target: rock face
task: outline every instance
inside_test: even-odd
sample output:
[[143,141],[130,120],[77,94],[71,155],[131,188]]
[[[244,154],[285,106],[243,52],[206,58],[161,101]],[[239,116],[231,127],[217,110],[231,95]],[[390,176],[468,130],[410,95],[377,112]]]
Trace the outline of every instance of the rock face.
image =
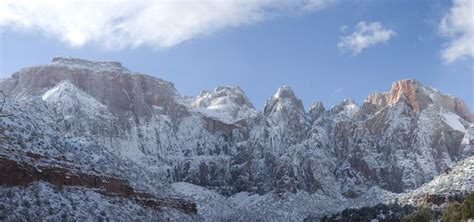
[[472,115],[464,102],[452,96],[444,94],[435,89],[424,86],[418,81],[410,79],[393,82],[390,92],[386,93],[374,93],[367,98],[366,102],[374,107],[377,111],[388,105],[392,105],[402,100],[415,112],[417,113],[427,108],[432,105],[437,106],[441,106],[458,115],[467,121],[471,121]]
[[160,107],[171,117],[175,119],[185,115],[186,109],[177,103],[175,97],[178,96],[173,84],[153,77],[139,74],[133,74],[122,67],[121,63],[113,62],[93,62],[85,60],[66,58],[54,58],[52,63],[48,65],[39,67],[28,68],[16,73],[2,84],[6,92],[14,98],[17,99],[26,95],[40,95],[61,83],[68,82],[92,97],[107,107],[120,120],[126,119],[133,115],[134,122],[142,118],[151,119],[154,105]]
[[119,178],[102,175],[94,175],[88,174],[56,164],[48,166],[34,165],[31,162],[41,161],[42,156],[31,153],[27,153],[23,156],[32,156],[29,162],[21,162],[11,159],[6,156],[0,156],[0,177],[1,175],[0,185],[5,186],[25,186],[37,181],[45,181],[56,186],[76,186],[96,189],[102,194],[108,196],[117,196],[131,199],[142,205],[149,207],[156,210],[161,211],[163,207],[168,207],[177,209],[189,214],[193,214],[197,213],[196,204],[183,199],[156,197],[151,194],[143,192],[138,192],[131,187],[127,182]]
[[415,80],[402,80],[395,82],[389,92],[371,94],[361,106],[350,100],[346,100],[326,110],[322,103],[314,103],[308,112],[290,87],[284,86],[268,99],[262,111],[257,111],[239,87],[230,86],[218,87],[212,91],[205,91],[195,98],[179,95],[172,83],[153,77],[130,72],[117,62],[95,62],[71,58],[55,58],[51,64],[23,69],[1,82],[0,87],[9,97],[6,112],[17,113],[15,117],[0,120],[5,135],[15,148],[50,157],[74,155],[73,162],[116,174],[130,182],[145,189],[159,189],[149,185],[158,181],[164,185],[175,182],[186,182],[212,189],[224,195],[232,195],[244,192],[263,194],[276,193],[280,194],[304,192],[344,199],[356,198],[369,193],[372,186],[399,193],[409,189],[415,189],[456,164],[460,160],[472,155],[471,136],[472,127],[468,130],[472,117],[466,105],[459,99],[423,85]]
[[463,144],[466,145],[470,145],[474,144],[474,126],[472,123],[466,132],[466,134],[463,140]]
[[426,108],[427,104],[431,102],[428,96],[420,92],[420,85],[417,81],[413,80],[404,80],[400,81],[397,81],[393,83],[391,91],[388,97],[388,105],[392,105],[396,103],[400,100],[405,100],[408,105],[416,112],[419,112],[422,108]]

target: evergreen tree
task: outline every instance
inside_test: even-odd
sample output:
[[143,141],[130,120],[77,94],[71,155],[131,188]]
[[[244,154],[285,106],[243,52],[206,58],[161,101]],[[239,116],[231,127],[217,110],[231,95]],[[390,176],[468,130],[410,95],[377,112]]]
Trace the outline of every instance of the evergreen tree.
[[403,222],[428,222],[432,219],[432,215],[430,210],[426,208],[422,208],[418,210],[412,213],[411,213],[404,218],[403,217]]
[[442,217],[444,222],[456,222],[460,221],[462,217],[461,214],[460,204],[457,202],[451,202],[453,203],[448,203],[448,205],[443,213]]
[[462,219],[465,220],[474,218],[474,192],[471,192],[463,202],[461,206],[461,211]]

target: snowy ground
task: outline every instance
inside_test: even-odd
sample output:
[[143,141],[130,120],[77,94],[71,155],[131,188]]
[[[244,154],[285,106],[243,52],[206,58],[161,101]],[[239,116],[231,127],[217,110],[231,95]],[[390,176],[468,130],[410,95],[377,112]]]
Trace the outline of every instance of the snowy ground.
[[4,187],[0,186],[0,220],[10,221],[15,220],[70,220],[83,221],[110,220],[163,220],[177,218],[181,218],[187,220],[199,219],[171,209],[164,209],[162,213],[149,208],[144,207],[135,202],[127,199],[121,198],[106,197],[92,190],[78,187],[69,187],[57,188],[47,183],[39,182],[26,187]]
[[206,188],[183,182],[173,183],[172,187],[180,194],[195,200],[198,206],[198,215],[204,218],[216,220],[228,219],[235,220],[257,219],[266,220],[302,220],[310,216],[314,216],[327,215],[338,212],[348,207],[355,207],[370,206],[382,202],[389,202],[395,195],[391,193],[375,187],[370,190],[366,195],[351,200],[333,197],[318,193],[310,194],[304,191],[299,191],[296,193],[286,193],[282,194],[270,193],[264,195],[252,194],[245,192],[238,193],[229,197],[226,197]]

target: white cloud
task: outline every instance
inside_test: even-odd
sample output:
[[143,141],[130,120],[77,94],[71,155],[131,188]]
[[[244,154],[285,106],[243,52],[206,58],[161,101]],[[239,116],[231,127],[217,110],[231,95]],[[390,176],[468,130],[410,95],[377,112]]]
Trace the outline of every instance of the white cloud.
[[444,16],[439,25],[440,32],[446,36],[452,39],[442,51],[442,57],[445,62],[449,63],[459,59],[471,57],[474,58],[474,1],[470,0],[454,0],[454,4],[447,14]]
[[[397,34],[392,30],[387,28],[384,28],[380,22],[376,22],[366,23],[365,21],[361,21],[356,25],[352,34],[345,36],[341,37],[340,41],[337,46],[340,49],[344,51],[349,49],[354,55],[359,54],[362,50],[366,48],[377,44],[386,42]],[[347,31],[347,28],[343,29]]]
[[56,38],[73,46],[78,47],[91,43],[102,45],[110,49],[119,49],[127,47],[148,46],[155,48],[164,48],[173,46],[196,37],[211,34],[219,30],[230,27],[236,27],[255,23],[271,17],[289,13],[296,13],[318,10],[337,0],[128,0],[124,1],[116,0],[60,0],[46,0],[42,1],[34,0],[0,0],[0,29],[8,29],[18,31],[28,31],[39,32],[51,37]]

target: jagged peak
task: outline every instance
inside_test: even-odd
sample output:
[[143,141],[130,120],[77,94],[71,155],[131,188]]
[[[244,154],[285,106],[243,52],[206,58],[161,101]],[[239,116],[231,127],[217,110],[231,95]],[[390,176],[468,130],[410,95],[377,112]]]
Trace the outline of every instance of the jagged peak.
[[200,95],[205,95],[211,93],[216,93],[235,94],[245,94],[245,93],[239,86],[233,85],[225,85],[223,86],[219,86],[215,87],[212,91],[206,89],[201,91]]
[[288,86],[283,86],[279,88],[278,88],[277,92],[268,100],[267,101],[264,108],[264,113],[268,114],[274,111],[279,111],[285,109],[295,109],[299,112],[305,113],[304,112],[304,107],[302,101],[298,98],[296,96],[292,88]]
[[207,90],[209,89],[202,90],[199,96],[205,95],[213,93],[215,94],[219,93],[228,94],[245,94],[245,92],[238,86],[230,85],[226,85],[224,86],[218,86],[216,87],[212,90]]
[[[420,92],[420,88],[423,88],[423,86],[418,80],[412,79],[403,79],[401,80],[397,80],[392,83],[390,91],[386,92],[378,92],[372,93],[365,99],[364,103],[368,103],[375,106],[378,110],[388,105],[392,105],[396,103],[400,100],[404,100],[409,102],[412,107],[417,111],[419,111],[419,107],[416,101],[413,97],[417,92]],[[410,102],[414,102],[412,104]]]
[[112,61],[93,61],[79,58],[71,57],[54,57],[52,60],[52,64],[55,65],[62,65],[70,67],[81,68],[91,69],[99,71],[128,71],[120,62]]
[[[415,112],[419,112],[422,108],[420,102],[430,102],[428,101],[419,101],[419,90],[421,83],[416,80],[412,79],[405,79],[403,80],[395,81],[392,85],[388,100],[388,103],[391,104],[397,103],[401,99],[405,100],[411,107]],[[426,100],[431,99],[427,96],[424,96]]]
[[243,90],[238,86],[226,85],[228,86],[220,86],[216,87],[213,91],[205,90],[202,91],[199,96],[197,96],[192,105],[195,107],[206,107],[212,105],[212,103],[227,103],[229,102],[234,103],[239,106],[243,106],[254,109],[253,105],[248,98]]
[[338,104],[334,105],[331,109],[331,113],[335,114],[339,114],[341,113],[347,116],[351,117],[360,112],[360,108],[354,100],[350,98],[351,99],[345,99]]
[[392,90],[395,86],[400,85],[411,85],[415,87],[418,86],[422,86],[421,82],[415,79],[411,78],[406,78],[408,79],[403,79],[397,80],[392,83]]
[[288,86],[284,85],[284,86],[279,87],[277,91],[273,96],[273,98],[296,98],[295,94],[292,88]]
[[467,121],[472,121],[472,116],[466,104],[460,99],[449,94],[444,93],[437,89],[423,85],[420,81],[413,79],[401,79],[403,80],[394,81],[389,92],[377,92],[369,95],[364,102],[364,107],[368,108],[371,112],[378,111],[388,106],[391,106],[400,102],[404,102],[415,112],[420,112],[432,105],[445,108],[457,114]]
[[351,98],[347,99],[342,100],[340,103],[339,103],[335,105],[331,108],[331,110],[336,109],[339,107],[353,107],[358,106],[356,102]]
[[313,120],[318,118],[326,111],[322,101],[316,101],[314,102],[313,102],[309,110],[309,114]]
[[194,110],[208,117],[230,124],[241,120],[250,118],[256,114],[257,112],[252,104],[241,88],[237,86],[231,86],[222,86],[216,87],[213,91],[205,90],[200,93],[201,94],[191,100],[191,105]]
[[219,93],[217,92],[222,92],[238,94],[245,94],[243,90],[239,87],[241,86],[227,85],[225,86],[219,86],[214,89],[214,92]]
[[316,101],[314,102],[313,102],[309,110],[309,113],[320,113],[325,111],[325,109],[324,105],[322,101]]

